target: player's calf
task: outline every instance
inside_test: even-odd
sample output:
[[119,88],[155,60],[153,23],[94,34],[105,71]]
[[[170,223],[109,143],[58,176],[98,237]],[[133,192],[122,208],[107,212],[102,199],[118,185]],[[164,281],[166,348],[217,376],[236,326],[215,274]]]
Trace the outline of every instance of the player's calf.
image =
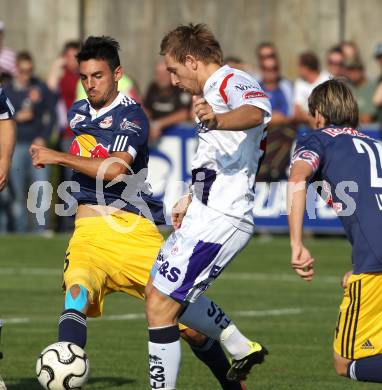
[[86,314],[89,304],[88,292],[86,288],[81,285],[76,284],[67,289],[65,299],[65,309],[62,313],[59,320],[59,341],[66,341],[74,343],[82,348],[86,346],[87,331]]

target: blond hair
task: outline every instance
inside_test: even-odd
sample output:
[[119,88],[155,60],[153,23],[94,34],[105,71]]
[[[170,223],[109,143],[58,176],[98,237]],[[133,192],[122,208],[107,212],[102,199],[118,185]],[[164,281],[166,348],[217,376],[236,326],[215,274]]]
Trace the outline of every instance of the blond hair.
[[160,50],[160,54],[163,55],[169,54],[178,62],[184,64],[186,60],[186,55],[193,55],[196,59],[206,63],[215,63],[222,66],[223,60],[223,54],[219,43],[205,24],[188,25],[180,25],[175,29],[166,34],[161,43]]

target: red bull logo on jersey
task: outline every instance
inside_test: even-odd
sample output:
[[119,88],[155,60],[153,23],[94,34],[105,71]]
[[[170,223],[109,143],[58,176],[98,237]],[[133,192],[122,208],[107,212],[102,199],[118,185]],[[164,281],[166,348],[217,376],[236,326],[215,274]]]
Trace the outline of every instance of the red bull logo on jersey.
[[105,129],[111,127],[112,123],[113,123],[113,119],[111,115],[106,117],[99,123],[99,126],[103,129]]
[[70,154],[78,156],[94,158],[105,158],[109,157],[109,147],[106,147],[100,143],[97,143],[96,139],[94,136],[87,134],[82,134],[74,139],[71,146],[70,150]]

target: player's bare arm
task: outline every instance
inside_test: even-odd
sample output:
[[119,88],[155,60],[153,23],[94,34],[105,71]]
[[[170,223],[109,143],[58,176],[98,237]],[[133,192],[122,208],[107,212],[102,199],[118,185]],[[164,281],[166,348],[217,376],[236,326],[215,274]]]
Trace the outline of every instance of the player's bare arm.
[[172,224],[175,230],[179,229],[181,226],[183,219],[187,212],[188,207],[192,201],[192,197],[191,193],[181,197],[178,202],[174,205],[171,218]]
[[292,268],[306,281],[311,281],[314,274],[314,270],[313,266],[314,260],[309,251],[303,244],[302,234],[304,215],[306,204],[306,183],[309,177],[312,175],[313,171],[310,165],[303,161],[296,161],[292,166],[291,172],[288,184],[288,219],[290,231],[290,240],[292,253],[291,264]]
[[262,124],[264,120],[264,111],[257,107],[250,105],[244,105],[225,113],[218,114],[214,112],[211,107],[203,97],[198,99],[194,97],[194,111],[199,120],[205,123],[209,129],[223,130],[240,131],[256,127]]
[[12,156],[15,144],[16,135],[16,131],[13,119],[8,120],[2,120],[0,123],[0,186],[0,191],[3,190],[6,185],[9,171],[11,163]]
[[[32,157],[32,163],[37,168],[52,164],[65,166],[73,169],[93,178],[96,178],[102,163],[108,159],[102,158],[91,158],[71,155],[71,154],[60,152],[41,146],[35,145],[33,144],[30,148],[30,153]],[[126,165],[122,162],[114,162],[108,165],[106,170],[103,175],[103,179],[110,181],[122,174],[130,174],[129,168],[133,162],[133,158],[128,152],[115,152],[111,154],[110,158],[117,158],[123,160],[126,164]]]

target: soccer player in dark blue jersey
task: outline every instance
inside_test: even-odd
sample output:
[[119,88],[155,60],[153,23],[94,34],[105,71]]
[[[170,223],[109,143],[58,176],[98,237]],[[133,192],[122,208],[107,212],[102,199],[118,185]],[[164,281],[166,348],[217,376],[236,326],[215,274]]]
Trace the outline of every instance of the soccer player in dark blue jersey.
[[14,114],[14,109],[11,103],[8,98],[0,86],[0,191],[2,191],[6,185],[9,171],[11,163],[12,156],[15,144],[16,134],[15,126],[13,118]]
[[304,245],[302,237],[304,212],[306,205],[306,182],[315,183],[319,192],[338,214],[352,247],[352,261],[353,273],[345,278],[344,295],[336,328],[334,343],[334,363],[336,371],[339,375],[361,381],[382,382],[382,143],[356,130],[358,123],[358,109],[357,104],[349,88],[343,81],[333,79],[325,82],[315,88],[309,98],[309,110],[315,121],[316,130],[298,141],[291,164],[288,197],[290,234],[292,254],[291,265],[304,280],[311,281],[314,275],[314,260],[308,249]]
[[[164,240],[155,225],[165,223],[161,202],[154,200],[145,182],[148,162],[148,121],[140,105],[116,90],[122,74],[118,52],[119,46],[114,39],[107,37],[88,37],[77,56],[81,80],[88,98],[74,103],[68,114],[68,119],[75,136],[69,154],[32,144],[30,149],[33,165],[38,168],[50,164],[62,165],[73,169],[73,182],[72,193],[78,204],[74,233],[67,249],[64,270],[65,301],[64,310],[59,321],[59,341],[70,341],[84,348],[86,341],[87,317],[101,316],[105,294],[120,291],[142,299],[152,265]],[[209,367],[224,389],[242,390],[240,383],[230,382],[225,378],[230,365],[219,343],[188,328],[182,328],[182,335],[190,344],[197,357]]]

